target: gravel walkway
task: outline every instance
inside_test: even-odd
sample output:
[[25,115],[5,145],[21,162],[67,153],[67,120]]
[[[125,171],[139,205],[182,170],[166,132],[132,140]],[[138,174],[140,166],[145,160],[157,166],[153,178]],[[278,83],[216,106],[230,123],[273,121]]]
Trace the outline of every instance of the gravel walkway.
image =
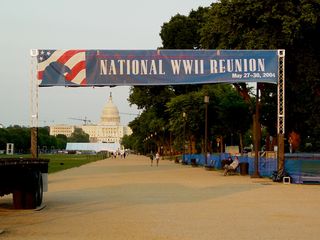
[[300,239],[316,240],[320,239],[320,185],[302,185],[274,183],[268,179],[253,179],[248,176],[222,176],[222,171],[207,171],[202,168],[194,168],[177,164],[172,161],[161,160],[159,167],[151,167],[148,158],[141,156],[131,155],[124,159],[110,159],[104,160],[61,172],[49,175],[49,192],[45,193],[44,200],[45,208],[39,211],[29,210],[12,210],[12,201],[11,196],[0,198],[0,240],[5,239],[23,240],[30,239],[67,239],[76,239],[145,240],[158,240],[167,239],[171,240],[234,239],[288,239],[293,240]]

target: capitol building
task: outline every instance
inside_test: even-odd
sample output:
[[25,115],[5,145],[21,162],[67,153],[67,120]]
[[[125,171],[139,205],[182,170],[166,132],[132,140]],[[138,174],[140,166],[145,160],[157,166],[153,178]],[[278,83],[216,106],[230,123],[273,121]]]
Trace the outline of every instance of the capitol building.
[[56,125],[50,126],[50,135],[56,136],[61,133],[69,138],[76,128],[80,128],[89,135],[89,139],[91,143],[111,143],[120,144],[122,139],[124,135],[132,135],[132,130],[128,126],[124,126],[120,124],[120,117],[119,112],[117,106],[113,102],[111,92],[109,98],[109,99],[103,109],[100,120],[99,124],[85,124],[80,126],[62,125]]

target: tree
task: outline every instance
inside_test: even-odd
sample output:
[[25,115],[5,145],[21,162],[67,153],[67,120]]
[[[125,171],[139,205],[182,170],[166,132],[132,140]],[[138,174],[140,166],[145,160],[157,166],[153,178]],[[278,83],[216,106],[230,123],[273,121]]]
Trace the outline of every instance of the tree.
[[[233,145],[237,142],[240,146],[241,152],[243,148],[243,135],[249,130],[252,120],[250,112],[250,105],[239,95],[235,89],[229,89],[230,90],[225,92],[221,97],[220,95],[219,113],[218,111],[219,116],[219,120],[220,124],[217,124],[218,128],[224,127],[221,129],[216,129],[218,133],[220,132],[221,136],[228,137],[226,136],[231,136],[230,141],[224,141],[229,145]],[[235,140],[238,139],[238,141]]]
[[166,86],[152,86],[142,87],[141,86],[132,88],[130,93],[129,100],[131,104],[136,104],[139,109],[143,109],[143,112],[132,122],[129,125],[133,132],[133,137],[136,137],[138,140],[143,141],[152,135],[152,141],[151,138],[148,142],[149,151],[152,146],[152,151],[160,151],[161,145],[165,145],[164,143],[163,134],[158,134],[165,129],[169,129],[167,122],[168,117],[168,113],[166,111],[166,104],[174,94],[172,87]]
[[0,128],[0,150],[2,150],[6,149],[6,145],[8,142],[8,138],[9,138],[7,129],[4,128]]
[[[185,16],[178,14],[172,17],[169,22],[164,23],[161,28],[160,35],[163,44],[162,48],[167,49],[201,49],[202,47],[200,41],[200,31],[203,26],[207,20],[207,16],[208,8],[199,7],[197,10],[192,10],[188,16]],[[176,95],[184,94],[189,92],[201,90],[202,85],[176,85],[172,87]]]
[[[250,114],[248,114],[249,105],[238,95],[236,89],[229,84],[219,84],[215,85],[207,85],[202,87],[201,91],[192,92],[174,97],[167,103],[167,106],[170,117],[169,119],[171,130],[177,138],[178,146],[183,146],[184,139],[182,139],[184,132],[189,143],[189,149],[192,152],[200,152],[201,150],[204,137],[205,113],[204,96],[208,95],[210,99],[208,107],[208,127],[209,137],[211,141],[215,140],[218,137],[224,137],[229,136],[234,133],[240,135],[234,137],[234,142],[240,143],[239,142],[243,134],[250,128]],[[196,149],[192,149],[191,142],[197,142]],[[186,112],[186,119],[183,118],[183,112]],[[231,144],[230,140],[227,144]]]
[[[183,143],[183,126],[187,125],[186,134],[190,142],[196,142],[196,148],[199,153],[203,144],[204,124],[204,106],[203,99],[206,90],[209,93],[211,100],[209,104],[209,129],[224,129],[223,121],[218,119],[218,115],[221,116],[224,114],[218,114],[218,107],[223,96],[224,91],[236,91],[230,85],[222,87],[218,85],[211,86],[199,85],[184,85],[186,86],[152,87],[133,87],[129,99],[132,104],[136,104],[138,108],[143,109],[143,113],[129,125],[133,131],[132,136],[145,142],[147,148],[152,148],[155,143],[159,149],[160,144],[165,145],[161,140],[167,137],[167,142],[174,144],[177,150],[181,150]],[[187,49],[201,48],[200,39],[200,31],[207,20],[206,14],[209,8],[200,8],[196,11],[191,11],[188,16],[177,15],[171,18],[170,22],[163,24],[160,34],[163,42],[163,48],[170,49],[182,48]],[[187,118],[183,120],[182,113],[187,112]],[[216,123],[220,123],[220,127],[218,127]]]
[[143,141],[140,141],[139,139],[132,135],[124,135],[121,141],[121,145],[123,145],[125,149],[130,149],[136,152],[143,152],[144,148],[143,147]]
[[[31,130],[29,128],[16,125],[14,126],[10,126],[7,128],[0,128],[0,150],[6,149],[6,143],[13,143],[15,152],[20,153],[29,153],[31,144],[30,143],[30,136]],[[60,149],[65,149],[67,141],[67,137],[64,135],[50,136],[48,127],[38,127],[38,143],[39,149],[44,150],[50,150],[51,148]]]
[[56,137],[56,148],[59,149],[65,149],[66,147],[67,142],[67,138],[66,136],[62,134],[58,134]]
[[[200,8],[196,11],[192,11],[188,16],[176,15],[168,22],[163,24],[160,34],[165,49],[196,49],[200,48],[207,49],[286,49],[286,133],[293,131],[301,135],[301,142],[312,141],[312,150],[320,150],[320,141],[316,141],[320,132],[320,60],[320,49],[318,45],[320,34],[320,1],[304,0],[299,1],[253,0],[222,0],[212,4],[210,8]],[[144,110],[142,115],[132,123],[135,138],[146,139],[150,134],[165,128],[176,134],[177,140],[181,134],[181,113],[184,102],[192,102],[193,96],[195,101],[202,102],[203,90],[207,87],[200,85],[186,85],[188,86],[154,87],[134,87],[129,101]],[[243,127],[232,122],[231,115],[221,113],[221,108],[230,109],[234,112],[239,109],[238,115],[246,115],[245,119],[250,119],[255,109],[251,106],[252,98],[248,87],[245,83],[233,85],[246,103],[242,103],[231,94],[229,100],[224,97],[215,99],[216,94],[210,93],[210,101],[209,108],[215,115],[214,119],[215,123],[209,126],[213,131],[223,133],[223,122],[229,122],[230,130],[243,132],[249,123],[244,121]],[[277,87],[271,84],[259,84],[261,91],[261,122],[272,136],[276,133],[276,102]],[[201,115],[202,107],[194,103],[189,111],[198,111],[194,116],[198,116],[198,124],[193,127],[199,134],[198,139],[203,132]],[[190,120],[190,124],[197,124],[196,121]],[[159,136],[154,140],[159,144]]]
[[[201,43],[204,48],[229,49],[286,49],[286,103],[287,111],[286,132],[295,131],[302,135],[304,139],[316,139],[320,132],[320,116],[319,112],[320,90],[320,49],[318,44],[320,40],[320,5],[319,1],[314,1],[304,0],[300,1],[252,0],[221,0],[220,2],[214,3],[208,12],[208,20],[205,25],[201,30]],[[272,105],[276,108],[274,98],[269,98],[266,94],[263,99],[271,102],[263,102],[263,104],[269,104],[267,108],[262,107],[263,111],[269,109]],[[269,85],[265,87],[266,93],[275,96],[275,88]],[[312,150],[320,150],[320,147],[314,142],[313,146],[317,146]],[[272,130],[270,122],[268,124],[269,130]],[[264,116],[268,115],[263,112]]]
[[130,136],[126,135],[125,134],[121,140],[121,145],[123,145],[125,149],[133,149],[133,144],[132,140],[134,139],[130,138]]
[[[192,152],[201,151],[201,141],[203,134],[202,134],[204,119],[203,93],[199,91],[194,92],[190,92],[186,94],[182,94],[175,97],[172,97],[170,101],[166,104],[169,115],[169,129],[172,133],[174,137],[175,141],[176,148],[182,151],[184,144],[186,139],[189,143],[189,151]],[[195,149],[194,149],[191,142],[200,142],[200,146],[195,145]],[[186,113],[185,118],[183,117],[183,113]]]
[[[189,86],[181,86],[133,87],[129,97],[130,104],[136,104],[138,108],[143,110],[142,114],[132,122],[129,125],[133,131],[132,138],[136,138],[136,142],[140,141],[144,142],[146,148],[159,151],[161,147],[171,148],[169,147],[172,135],[170,132],[169,120],[169,115],[167,111],[166,103],[173,97],[180,94],[199,89],[199,86],[191,85]],[[178,48],[189,49],[199,48],[199,34],[197,33],[204,22],[205,14],[208,8],[200,8],[196,11],[191,11],[189,18],[178,14],[171,19],[169,23],[164,23],[161,30],[160,35],[163,41],[163,47],[167,49],[174,49]]]
[[56,138],[54,136],[50,136],[49,129],[49,127],[40,127],[42,128],[38,128],[38,146],[44,151],[46,151],[56,146]]
[[[201,40],[201,32],[208,22],[208,14],[211,9],[207,8],[200,8],[196,11],[191,11],[188,16],[182,16],[178,14],[170,19],[168,23],[163,24],[160,35],[163,43],[163,48],[170,49],[188,48],[191,49],[205,48]],[[188,132],[187,135],[192,138],[201,139],[204,131],[202,122],[204,124],[203,114],[200,114],[200,110],[203,109],[203,97],[204,95],[203,90],[206,86],[198,85],[188,85],[184,86],[173,86],[173,88],[177,97],[168,104],[169,108],[183,106],[185,110],[187,105],[194,107],[194,110],[189,109],[185,111],[192,113],[188,115],[188,124],[195,124],[190,128],[193,129],[192,133]],[[216,93],[212,93],[211,100],[209,106],[210,115],[213,116],[217,116],[217,108],[219,100],[223,95],[216,97]],[[181,111],[177,111],[176,116],[171,118],[171,128],[175,130],[176,133],[181,133]],[[251,99],[246,84],[234,84],[236,88],[243,98],[247,100],[249,105]],[[215,131],[216,133],[219,129],[223,129],[222,125],[223,121],[216,118],[212,121],[214,122],[220,121],[220,125],[211,126],[211,132]],[[194,100],[193,96],[198,94],[199,95],[197,99],[193,104],[190,100]],[[216,86],[209,89],[216,89],[213,91],[218,91],[219,87]],[[222,137],[226,132],[225,130],[223,134],[219,131]],[[171,113],[176,110],[168,109]],[[248,124],[247,120],[242,123]],[[193,114],[193,110],[198,113]],[[188,31],[188,35],[184,33]],[[252,114],[251,110],[248,114]]]
[[158,133],[162,130],[161,126],[165,126],[163,122],[162,117],[157,117],[157,113],[154,108],[150,108],[142,112],[136,119],[129,123],[129,125],[133,132],[130,136],[133,140],[131,140],[134,145],[134,149],[140,152],[149,153],[152,149],[153,153],[159,149],[161,145],[161,142]]
[[75,128],[74,132],[71,135],[68,139],[68,142],[80,142],[84,143],[85,142],[89,142],[89,135],[84,132],[81,128]]
[[168,49],[197,49],[201,48],[199,31],[203,25],[206,21],[206,15],[208,8],[199,7],[195,12],[194,10],[190,12],[189,16],[185,16],[178,14],[172,17],[168,23],[164,23],[161,29],[160,36],[162,40],[163,48]]
[[14,143],[14,146],[15,152],[21,153],[25,153],[29,152],[30,146],[30,129],[25,127],[17,126],[19,125],[13,125],[15,126],[10,126],[7,128],[8,136],[7,141],[11,143]]

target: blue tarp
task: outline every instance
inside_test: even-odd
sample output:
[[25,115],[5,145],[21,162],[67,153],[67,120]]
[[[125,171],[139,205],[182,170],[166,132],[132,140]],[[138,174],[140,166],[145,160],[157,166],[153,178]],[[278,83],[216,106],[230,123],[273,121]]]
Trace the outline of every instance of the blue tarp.
[[[270,177],[272,174],[277,168],[277,161],[276,159],[268,158],[259,158],[259,169],[260,175],[266,177]],[[227,153],[225,153],[221,155],[210,155],[207,160],[207,165],[209,166],[213,166],[217,169],[221,169],[221,161],[226,159],[231,155]],[[191,164],[191,159],[196,159],[196,163],[200,165],[204,166],[205,160],[204,155],[200,154],[189,154],[184,157],[185,160],[187,164]],[[244,162],[249,163],[249,174],[252,174],[254,171],[254,158],[246,156],[238,156],[240,163]]]
[[320,154],[315,154],[312,153],[308,154],[286,154],[285,157],[286,161],[285,162],[285,168],[286,170],[290,175],[295,183],[320,183]]
[[[285,169],[291,177],[293,183],[320,183],[320,154],[285,154]],[[277,170],[277,159],[273,158],[267,158],[259,157],[259,165],[258,167],[260,175],[264,177],[271,177],[273,172]],[[207,161],[207,165],[213,166],[217,169],[221,169],[221,161],[228,158],[230,154],[225,153],[221,155],[209,155]],[[191,164],[191,159],[196,159],[196,163],[203,166],[205,161],[204,155],[200,154],[188,154],[184,156],[186,164]],[[253,157],[243,156],[239,156],[240,163],[245,162],[249,163],[249,173],[251,176],[254,172],[254,163],[255,159]]]

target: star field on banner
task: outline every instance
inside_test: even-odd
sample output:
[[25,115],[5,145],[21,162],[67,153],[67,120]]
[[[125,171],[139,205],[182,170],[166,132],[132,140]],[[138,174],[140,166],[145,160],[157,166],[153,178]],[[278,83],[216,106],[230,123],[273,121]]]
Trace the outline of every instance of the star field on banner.
[[51,50],[39,49],[37,52],[37,68],[39,84],[40,87],[58,86],[121,86],[144,85],[167,85],[190,84],[221,83],[250,82],[266,82],[278,84],[278,50]]
[[86,73],[85,50],[71,50],[67,51],[59,50],[39,50],[37,58],[38,64],[38,79],[42,81],[40,86],[56,86],[54,85],[62,86],[69,85],[78,86],[82,86],[86,85]]

